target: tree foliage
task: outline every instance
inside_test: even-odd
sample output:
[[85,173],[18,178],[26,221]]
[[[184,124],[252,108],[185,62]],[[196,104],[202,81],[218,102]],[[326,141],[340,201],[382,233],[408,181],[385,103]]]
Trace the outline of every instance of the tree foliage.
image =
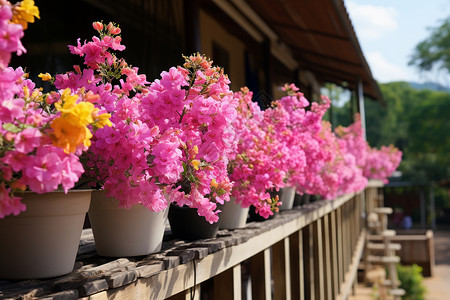
[[416,66],[420,71],[443,70],[450,74],[450,17],[444,20],[443,20],[441,25],[430,29],[430,36],[424,40],[417,44],[409,61],[409,65]]
[[385,106],[380,106],[376,101],[365,101],[366,111],[367,137],[370,145],[378,147],[382,145],[393,144],[403,151],[404,155],[400,168],[406,179],[425,180],[438,180],[450,177],[450,140],[450,119],[447,114],[450,110],[450,94],[445,92],[428,90],[417,90],[413,88],[406,82],[393,82],[380,85],[385,101]]

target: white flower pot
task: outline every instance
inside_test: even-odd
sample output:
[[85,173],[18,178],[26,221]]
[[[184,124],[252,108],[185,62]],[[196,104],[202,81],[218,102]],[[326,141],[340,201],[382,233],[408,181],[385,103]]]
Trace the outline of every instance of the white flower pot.
[[29,191],[16,196],[23,197],[22,201],[27,207],[26,211],[16,216],[8,216],[0,220],[0,277],[6,279],[23,279],[46,278],[64,275],[70,273],[73,269],[85,217],[91,197],[91,190],[73,190],[66,194],[62,191],[58,191],[42,194],[37,194]]
[[245,227],[249,210],[249,207],[245,208],[241,208],[241,204],[237,204],[235,201],[235,197],[230,197],[230,201],[224,203],[220,208],[222,212],[219,215],[219,229],[232,229]]
[[93,191],[92,201],[89,210],[89,218],[92,228],[94,236],[97,253],[102,256],[113,257],[121,257],[147,255],[151,253],[157,252],[161,249],[168,212],[168,208],[160,212],[154,212],[139,204],[127,209],[119,207],[119,202],[116,198],[106,197],[105,191]]
[[280,211],[292,209],[293,207],[294,200],[295,196],[295,188],[293,187],[285,187],[280,189],[280,200],[282,203],[282,205],[278,207]]

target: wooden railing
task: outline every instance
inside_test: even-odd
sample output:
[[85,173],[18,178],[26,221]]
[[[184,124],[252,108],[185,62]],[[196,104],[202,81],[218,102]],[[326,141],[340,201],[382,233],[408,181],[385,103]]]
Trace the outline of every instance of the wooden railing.
[[365,192],[347,195],[331,201],[318,201],[280,213],[271,220],[249,223],[242,229],[220,231],[217,238],[190,242],[170,239],[170,235],[166,236],[162,252],[144,257],[109,259],[96,255],[92,233],[88,230],[84,231],[79,251],[75,270],[70,274],[60,278],[38,281],[14,282],[0,282],[0,297],[22,298],[31,297],[50,299],[69,299],[73,298],[96,299],[201,299],[227,299],[257,299],[346,299],[356,282],[358,265],[363,251],[365,235]]

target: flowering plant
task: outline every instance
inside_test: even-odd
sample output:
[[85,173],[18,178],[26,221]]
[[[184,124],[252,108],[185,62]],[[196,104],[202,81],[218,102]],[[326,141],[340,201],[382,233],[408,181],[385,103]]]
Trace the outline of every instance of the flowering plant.
[[[145,122],[159,128],[163,131],[173,131],[177,133],[177,137],[170,149],[174,149],[176,155],[169,157],[166,151],[159,151],[154,153],[155,157],[154,162],[160,162],[165,165],[176,164],[177,168],[170,178],[176,183],[165,189],[171,200],[181,206],[185,205],[197,209],[199,215],[204,217],[211,223],[218,221],[217,203],[221,204],[229,200],[232,184],[227,174],[228,154],[234,146],[234,133],[231,129],[231,123],[236,119],[236,108],[238,103],[229,87],[230,81],[221,68],[212,66],[212,61],[198,54],[185,58],[185,64],[176,68],[172,68],[167,72],[162,72],[161,79],[153,81],[147,96],[143,98],[143,109],[146,116]],[[168,175],[164,165],[161,171]]]
[[397,148],[392,145],[387,146],[383,146],[379,149],[373,148],[369,148],[367,154],[366,163],[363,171],[365,176],[370,179],[379,179],[383,181],[383,183],[388,183],[388,179],[392,174],[398,167],[401,161],[402,156],[402,152]]
[[[71,53],[83,57],[85,67],[75,66],[73,71],[62,74],[56,75],[54,84],[58,88],[69,88],[73,90],[81,88],[96,96],[93,100],[98,110],[109,112],[112,126],[101,129],[95,132],[91,148],[83,157],[83,162],[87,170],[85,176],[91,185],[104,188],[108,196],[118,198],[122,207],[128,207],[140,203],[154,211],[160,211],[166,207],[167,203],[157,183],[158,175],[164,178],[164,173],[154,173],[158,168],[151,165],[153,149],[163,143],[158,141],[166,137],[157,127],[150,127],[143,122],[142,105],[142,99],[149,91],[145,75],[138,74],[138,68],[129,66],[124,59],[119,59],[113,51],[122,51],[126,48],[121,43],[120,28],[111,22],[107,25],[100,22],[94,22],[93,27],[99,32],[99,37],[94,36],[91,41],[81,44],[79,39],[76,46],[68,46]],[[170,141],[168,137],[164,140]]]
[[356,164],[362,171],[364,177],[371,179],[379,179],[386,183],[388,182],[387,178],[395,171],[401,162],[402,152],[392,145],[387,146],[383,146],[379,149],[373,148],[367,143],[363,136],[364,131],[361,125],[360,115],[358,113],[355,117],[355,122],[346,128],[341,126],[337,127],[335,131],[338,136],[340,141],[345,147],[347,152],[352,154],[356,160]]
[[159,211],[167,207],[166,197],[181,206],[187,205],[198,209],[198,213],[210,222],[218,221],[216,204],[229,200],[229,193],[232,185],[226,174],[227,159],[226,155],[231,147],[234,134],[229,128],[231,121],[235,119],[237,103],[228,87],[229,81],[221,69],[212,66],[212,62],[200,55],[185,57],[186,63],[182,66],[161,73],[161,78],[151,83],[147,82],[145,76],[138,74],[138,69],[130,66],[123,59],[119,59],[112,51],[122,51],[126,47],[121,45],[120,28],[112,23],[106,25],[96,21],[93,25],[100,35],[81,45],[79,40],[77,46],[70,46],[71,53],[84,57],[85,70],[76,65],[75,71],[56,76],[55,85],[59,88],[68,88],[75,89],[83,87],[88,91],[100,96],[95,100],[98,109],[111,113],[112,126],[98,130],[93,137],[93,144],[86,157],[87,174],[94,183],[99,183],[107,192],[108,196],[112,196],[120,200],[120,205],[126,207],[139,203],[154,211]]
[[81,153],[89,147],[93,131],[108,124],[109,115],[100,113],[89,100],[89,96],[83,89],[78,89],[73,92],[67,89],[44,94],[32,81],[28,79],[22,68],[13,69],[7,66],[12,52],[19,54],[26,52],[19,40],[23,36],[24,22],[34,20],[33,16],[38,16],[38,10],[34,5],[33,1],[25,1],[13,7],[3,0],[0,4],[0,25],[2,32],[7,32],[11,36],[3,35],[0,54],[0,80],[1,84],[0,97],[0,218],[12,214],[16,215],[25,210],[25,206],[14,193],[28,189],[37,193],[44,193],[56,190],[60,185],[66,193],[78,180],[83,172],[83,168],[78,157]]
[[255,211],[265,218],[268,218],[274,211],[278,211],[279,202],[277,197],[273,200],[268,190],[277,189],[283,186],[284,172],[278,169],[277,161],[273,156],[273,149],[277,147],[275,140],[269,138],[269,134],[263,125],[264,115],[257,103],[252,101],[252,93],[246,88],[242,88],[240,92],[235,93],[235,97],[239,100],[239,105],[237,109],[237,119],[232,123],[233,129],[236,134],[237,147],[230,154],[230,161],[228,165],[229,178],[235,183],[231,194],[236,198],[236,202],[241,204],[244,208],[252,205],[255,207]]
[[277,156],[280,160],[278,164],[284,171],[287,175],[284,179],[285,183],[290,186],[295,186],[298,193],[322,194],[322,191],[327,190],[330,182],[325,182],[328,178],[324,175],[333,175],[322,171],[325,164],[333,159],[332,152],[327,146],[328,141],[320,134],[322,130],[322,118],[329,106],[330,101],[326,97],[322,97],[320,102],[309,102],[294,84],[286,84],[283,89],[287,92],[287,96],[275,101],[270,108],[265,111],[265,120],[270,133],[273,139],[278,140],[280,145]]
[[[358,136],[352,139],[348,138],[340,138],[332,131],[329,122],[323,121],[323,117],[330,105],[330,100],[322,95],[320,102],[309,102],[294,84],[286,84],[283,89],[287,92],[287,96],[275,101],[270,109],[265,111],[265,119],[271,135],[279,142],[280,147],[277,155],[280,159],[279,164],[287,175],[284,180],[287,185],[295,186],[298,193],[318,194],[327,199],[332,199],[342,194],[357,191],[364,187],[367,181],[363,176],[361,166],[357,164],[356,152],[361,149],[353,146],[365,145],[360,131]],[[352,132],[360,124],[356,124],[346,131]],[[340,130],[345,133],[345,128]]]

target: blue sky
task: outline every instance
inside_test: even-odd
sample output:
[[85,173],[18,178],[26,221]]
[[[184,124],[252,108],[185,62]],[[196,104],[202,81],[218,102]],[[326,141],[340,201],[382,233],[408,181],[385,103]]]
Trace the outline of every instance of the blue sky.
[[438,26],[442,20],[450,15],[450,0],[345,0],[345,4],[366,59],[376,80],[382,83],[401,80],[421,82],[428,81],[439,81],[435,74],[422,75],[414,68],[407,65],[416,44],[428,37],[430,32],[427,28]]

